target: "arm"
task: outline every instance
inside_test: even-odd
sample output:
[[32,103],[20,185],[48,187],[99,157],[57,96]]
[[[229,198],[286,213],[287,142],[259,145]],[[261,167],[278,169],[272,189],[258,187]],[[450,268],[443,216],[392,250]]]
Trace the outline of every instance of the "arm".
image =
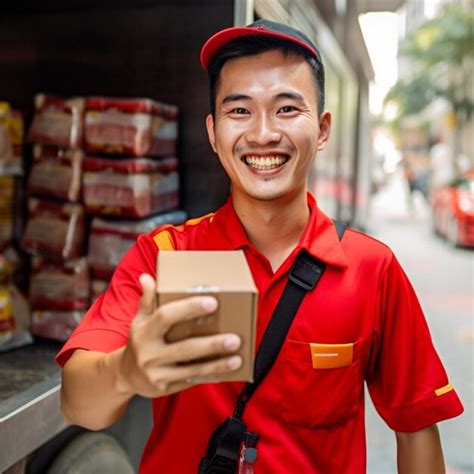
[[[218,302],[212,297],[193,297],[170,303],[157,308],[155,303],[156,287],[153,277],[143,274],[139,280],[142,287],[139,310],[131,325],[128,342],[125,346],[107,354],[93,351],[76,350],[64,367],[62,375],[61,408],[63,416],[71,423],[95,430],[102,429],[112,424],[122,416],[131,398],[136,395],[152,398],[169,395],[195,385],[197,379],[211,375],[236,370],[241,364],[240,356],[228,356],[240,347],[240,340],[237,335],[226,334],[204,337],[197,337],[174,343],[166,343],[164,337],[168,330],[176,323],[215,311]],[[211,356],[215,357],[212,361],[198,362],[194,360]]]
[[397,465],[399,474],[445,474],[445,467],[439,434],[436,424],[415,432],[409,433],[396,432],[397,446]]

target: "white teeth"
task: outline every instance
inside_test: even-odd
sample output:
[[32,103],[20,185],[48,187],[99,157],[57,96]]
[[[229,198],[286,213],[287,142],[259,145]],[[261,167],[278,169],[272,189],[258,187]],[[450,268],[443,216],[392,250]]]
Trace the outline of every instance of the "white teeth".
[[287,156],[281,155],[276,155],[263,157],[255,155],[249,155],[245,157],[245,163],[253,168],[260,170],[267,170],[277,168],[283,164],[288,160]]

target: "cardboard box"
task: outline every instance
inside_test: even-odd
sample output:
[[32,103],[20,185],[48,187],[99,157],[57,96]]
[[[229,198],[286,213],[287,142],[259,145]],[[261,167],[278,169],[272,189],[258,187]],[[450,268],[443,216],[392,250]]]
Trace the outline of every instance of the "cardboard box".
[[242,366],[236,371],[220,374],[205,381],[253,381],[254,355],[258,292],[243,252],[239,251],[162,251],[158,252],[157,275],[159,305],[175,300],[197,295],[211,295],[217,298],[219,305],[215,313],[177,324],[166,334],[166,341],[171,342],[194,336],[201,336],[222,333],[236,333],[242,338],[242,345],[238,353],[243,359]]

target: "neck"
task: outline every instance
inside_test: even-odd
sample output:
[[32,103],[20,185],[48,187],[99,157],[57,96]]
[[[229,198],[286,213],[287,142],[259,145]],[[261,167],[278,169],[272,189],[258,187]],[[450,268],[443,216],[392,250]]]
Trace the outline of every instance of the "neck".
[[310,211],[308,207],[306,189],[295,196],[285,197],[270,201],[261,201],[236,192],[232,194],[234,208],[241,223],[245,230],[250,241],[270,262],[273,270],[277,269],[294,249],[298,243],[305,229],[309,219]]

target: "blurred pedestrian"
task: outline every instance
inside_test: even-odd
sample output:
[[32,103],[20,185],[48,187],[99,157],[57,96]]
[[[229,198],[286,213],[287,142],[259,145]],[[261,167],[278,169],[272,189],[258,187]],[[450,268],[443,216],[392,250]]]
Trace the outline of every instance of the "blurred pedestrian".
[[437,138],[430,149],[430,163],[431,173],[430,188],[431,192],[452,182],[456,176],[452,148],[446,143],[439,138]]

